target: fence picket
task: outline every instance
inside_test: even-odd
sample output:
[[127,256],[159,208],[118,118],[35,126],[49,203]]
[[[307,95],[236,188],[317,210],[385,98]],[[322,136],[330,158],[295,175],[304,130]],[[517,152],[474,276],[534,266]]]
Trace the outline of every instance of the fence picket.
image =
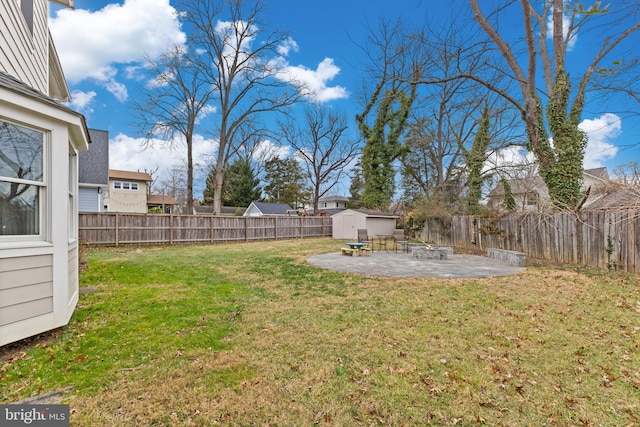
[[512,250],[523,252],[529,257],[568,264],[581,264],[599,268],[613,268],[629,272],[637,273],[640,268],[640,238],[635,232],[640,226],[640,210],[627,209],[616,211],[583,211],[578,214],[567,212],[552,214],[533,213],[513,214],[494,220],[457,215],[444,222],[442,218],[433,218],[426,221],[419,239],[429,242],[452,245],[460,248],[482,250],[493,248]]
[[96,245],[149,244],[167,244],[267,240],[298,238],[323,237],[332,236],[332,221],[330,217],[323,216],[311,217],[307,216],[293,217],[247,217],[205,216],[162,214],[94,213],[79,213],[79,240],[85,244]]

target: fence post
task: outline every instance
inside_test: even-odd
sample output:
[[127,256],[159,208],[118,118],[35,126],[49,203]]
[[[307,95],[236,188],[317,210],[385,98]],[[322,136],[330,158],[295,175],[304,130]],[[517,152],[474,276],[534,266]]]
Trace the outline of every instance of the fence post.
[[120,213],[116,212],[115,217],[115,246],[118,247],[119,243],[119,214]]
[[173,244],[173,214],[170,214],[170,221],[169,230],[170,234],[169,238],[170,242],[168,243]]
[[580,212],[579,211],[575,213],[574,225],[575,227],[575,249],[576,259],[574,262],[587,265],[589,263],[583,260],[583,247],[582,249],[583,242],[583,232],[581,224]]
[[244,216],[246,217],[243,217],[244,221],[245,239],[245,242],[249,241],[248,224],[248,216]]
[[274,217],[274,239],[277,240],[278,240],[278,226],[277,221],[278,219],[275,215]]

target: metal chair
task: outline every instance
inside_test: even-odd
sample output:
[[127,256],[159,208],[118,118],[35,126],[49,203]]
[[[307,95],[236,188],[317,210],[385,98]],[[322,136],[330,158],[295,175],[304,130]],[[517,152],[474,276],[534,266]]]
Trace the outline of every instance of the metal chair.
[[370,248],[371,252],[373,252],[373,242],[370,238],[369,240],[367,229],[359,229],[357,230],[358,238],[358,242],[363,243],[365,243],[367,248]]
[[396,252],[397,254],[398,245],[400,245],[401,249],[406,249],[408,252],[408,240],[406,240],[406,238],[404,234],[404,230],[400,229],[396,229],[394,232],[393,236],[394,242],[394,252]]

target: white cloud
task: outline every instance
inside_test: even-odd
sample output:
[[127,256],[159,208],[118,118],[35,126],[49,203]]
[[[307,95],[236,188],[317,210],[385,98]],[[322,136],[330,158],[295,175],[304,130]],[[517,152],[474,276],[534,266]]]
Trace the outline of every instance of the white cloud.
[[217,107],[212,105],[205,105],[200,112],[196,118],[195,124],[200,124],[204,118],[217,112]]
[[315,102],[322,103],[338,99],[343,99],[348,97],[348,92],[343,86],[335,86],[331,87],[326,84],[333,79],[340,72],[340,68],[335,65],[332,58],[325,58],[314,71],[301,65],[295,66],[288,65],[282,58],[279,60],[281,69],[279,76],[282,80],[298,82],[311,92],[311,97]]
[[606,161],[614,158],[617,154],[618,148],[610,142],[622,133],[621,117],[611,113],[606,113],[599,117],[594,119],[584,119],[578,127],[588,135],[588,143],[585,152],[584,167],[587,169],[601,167]]
[[147,56],[154,57],[165,52],[172,44],[185,44],[186,36],[181,30],[179,22],[176,17],[176,10],[170,5],[169,0],[125,0],[123,4],[110,4],[97,11],[78,9],[60,9],[50,20],[50,29],[67,79],[72,85],[90,77],[110,88],[116,96],[123,97],[124,93],[115,80],[117,74],[116,65],[142,63]]
[[85,92],[78,90],[72,92],[70,101],[67,105],[72,109],[81,113],[85,115],[90,115],[94,110],[90,107],[93,101],[97,94],[93,91]]
[[[222,55],[226,58],[228,63],[233,63],[236,55],[238,56],[237,60],[238,64],[246,64],[241,68],[251,68],[251,64],[246,63],[249,53],[252,49],[251,45],[255,38],[248,34],[255,34],[259,31],[256,26],[250,25],[245,21],[218,21],[214,30],[217,36],[221,38],[223,46]],[[242,38],[238,47],[237,33],[243,34]]]
[[288,146],[277,145],[269,140],[262,140],[256,149],[253,154],[254,159],[261,161],[267,160],[276,157],[281,159],[288,158],[290,151],[290,147]]
[[111,93],[112,93],[117,100],[121,102],[126,101],[128,97],[128,93],[127,89],[125,85],[114,80],[110,78],[110,80],[104,83],[104,87]]
[[[109,169],[136,171],[152,171],[157,170],[156,176],[161,180],[167,177],[172,168],[186,165],[186,152],[183,142],[179,142],[172,149],[165,141],[154,140],[145,148],[145,138],[136,138],[120,133],[109,140]],[[194,135],[193,150],[194,168],[206,167],[217,149],[217,142],[198,135]]]
[[490,155],[484,165],[484,170],[499,170],[501,174],[505,175],[510,179],[526,177],[534,173],[536,169],[535,162],[535,157],[523,147],[519,146],[512,146],[496,151]]
[[291,51],[297,52],[299,49],[297,42],[293,39],[289,37],[279,46],[277,50],[279,55],[284,56],[288,56]]

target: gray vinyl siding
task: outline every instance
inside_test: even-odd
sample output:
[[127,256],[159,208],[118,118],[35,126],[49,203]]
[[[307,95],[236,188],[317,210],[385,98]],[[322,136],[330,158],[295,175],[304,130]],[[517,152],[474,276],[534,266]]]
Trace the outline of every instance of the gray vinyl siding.
[[0,259],[0,326],[53,312],[53,290],[52,255],[40,255],[29,257],[16,257]]

